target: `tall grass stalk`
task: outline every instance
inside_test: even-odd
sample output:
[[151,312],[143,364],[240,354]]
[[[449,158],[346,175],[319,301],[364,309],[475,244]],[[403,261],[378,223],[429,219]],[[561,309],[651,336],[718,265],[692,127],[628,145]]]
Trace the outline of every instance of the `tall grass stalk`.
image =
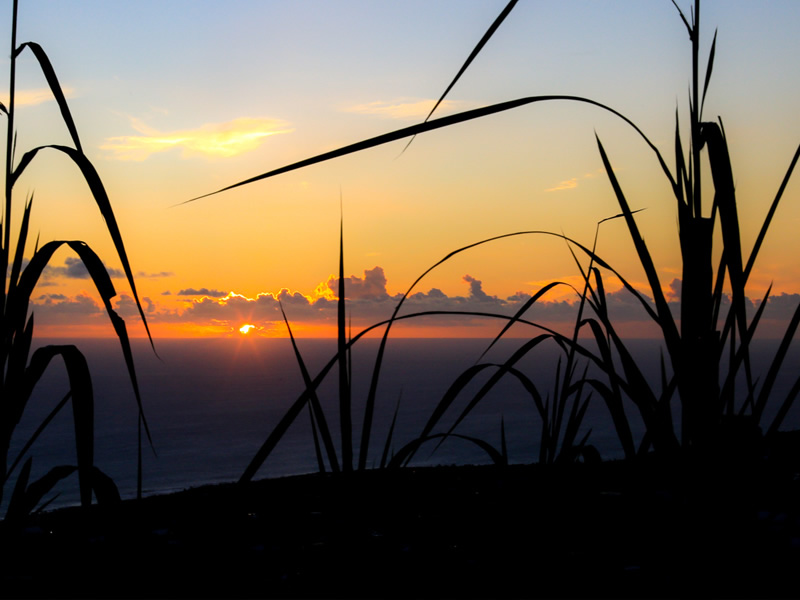
[[[19,472],[8,508],[7,518],[20,517],[34,508],[56,483],[77,470],[81,504],[91,504],[93,491],[98,500],[118,497],[114,483],[94,466],[94,398],[90,371],[83,355],[75,345],[51,345],[32,350],[34,315],[30,303],[31,295],[45,268],[57,250],[65,246],[75,252],[84,264],[103,303],[120,344],[138,407],[139,423],[150,440],[150,433],[145,419],[126,324],[113,308],[111,302],[116,293],[110,277],[100,257],[85,242],[74,240],[53,240],[40,246],[37,240],[29,260],[25,259],[33,205],[33,193],[27,198],[19,228],[12,231],[13,197],[14,186],[28,166],[43,152],[56,152],[68,158],[80,172],[105,222],[148,335],[150,335],[120,231],[106,191],[96,170],[84,151],[64,94],[51,63],[43,48],[34,42],[17,43],[18,0],[14,0],[11,24],[11,42],[9,106],[0,106],[7,119],[5,178],[5,202],[2,223],[2,245],[0,249],[0,271],[6,274],[5,285],[0,287],[0,306],[2,313],[0,355],[0,475],[0,499],[11,477],[36,440],[55,416],[69,403],[72,407],[77,459],[76,465],[56,466],[36,481],[30,481],[32,458],[28,456]],[[16,161],[16,77],[18,56],[26,50],[34,55],[56,102],[73,146],[47,145],[28,150]],[[9,466],[9,455],[12,438],[37,383],[55,358],[63,359],[69,379],[69,391],[24,444]],[[141,497],[141,460],[139,460],[137,495]]]

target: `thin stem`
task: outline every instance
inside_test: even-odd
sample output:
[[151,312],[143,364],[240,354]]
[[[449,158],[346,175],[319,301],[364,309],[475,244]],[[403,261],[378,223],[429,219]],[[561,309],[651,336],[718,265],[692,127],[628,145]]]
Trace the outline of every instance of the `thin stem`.
[[701,189],[701,171],[700,164],[701,158],[700,121],[698,88],[699,74],[699,42],[700,20],[700,0],[696,0],[692,31],[692,109],[691,113],[693,168],[694,177],[693,196],[693,210],[695,218],[700,218],[702,214]]
[[[15,94],[16,48],[18,0],[14,0],[13,4],[10,67],[9,100],[7,126],[6,160],[5,179],[5,211],[3,217],[3,246],[0,252],[0,273],[6,273],[8,265],[8,254],[10,250],[10,228],[12,193],[13,144],[14,132]],[[5,283],[2,287],[2,308],[5,309]]]

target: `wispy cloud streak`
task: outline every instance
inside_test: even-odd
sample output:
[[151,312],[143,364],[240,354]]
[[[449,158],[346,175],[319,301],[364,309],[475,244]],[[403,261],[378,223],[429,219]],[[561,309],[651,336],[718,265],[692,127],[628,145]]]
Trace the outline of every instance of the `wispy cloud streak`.
[[200,155],[211,157],[230,157],[254,150],[260,146],[268,137],[293,131],[289,124],[279,119],[257,118],[239,118],[228,122],[203,124],[200,128],[162,132],[147,126],[137,119],[131,119],[131,125],[142,135],[111,137],[100,148],[110,152],[114,158],[120,160],[141,161],[157,153],[180,148],[183,158]]

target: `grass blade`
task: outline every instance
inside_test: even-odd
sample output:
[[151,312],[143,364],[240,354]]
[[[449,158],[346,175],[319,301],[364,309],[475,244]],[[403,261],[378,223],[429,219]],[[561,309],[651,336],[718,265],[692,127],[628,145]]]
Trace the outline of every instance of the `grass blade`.
[[655,154],[664,173],[674,186],[675,182],[659,150],[639,128],[635,123],[616,110],[599,102],[583,97],[567,95],[546,95],[540,96],[525,97],[488,106],[470,110],[404,128],[355,143],[257,175],[214,191],[190,199],[179,204],[185,204],[282,174],[375,147],[414,135],[485,117],[535,103],[549,101],[571,101],[595,106],[618,117],[635,130]]
[[[472,51],[454,78],[442,94],[424,120],[423,123],[428,122],[435,111],[472,62],[477,56],[517,3],[518,0],[511,0],[492,24]],[[405,152],[414,140],[413,136],[408,142],[401,153]]]
[[656,321],[663,332],[668,350],[672,356],[677,357],[679,353],[679,335],[665,298],[663,294],[655,267],[646,245],[640,233],[626,199],[617,180],[599,137],[596,137],[603,164],[623,213],[641,265],[645,271],[653,298],[656,305],[657,317]]
[[25,455],[30,448],[53,419],[67,403],[71,397],[72,393],[70,389],[56,406],[40,424],[25,444],[18,454],[15,460],[7,471],[3,485],[7,480],[14,471],[19,462]]
[[52,359],[56,356],[61,356],[67,371],[72,399],[73,415],[81,504],[85,506],[91,504],[92,492],[91,475],[94,453],[94,398],[90,373],[84,356],[74,345],[51,345],[37,349],[32,355],[29,370],[29,384],[32,388],[44,372]]
[[800,145],[799,145],[792,159],[776,195],[771,204],[753,247],[744,270],[744,281],[746,283],[767,232],[786,187],[800,156]]
[[331,467],[332,471],[339,472],[339,466],[334,446],[327,423],[312,381],[294,337],[287,317],[284,311],[282,303],[278,302],[289,334],[290,339],[306,388],[310,390],[310,409],[312,412],[312,426],[315,421],[319,424],[320,434],[323,440]]
[[717,30],[715,30],[708,61],[705,79],[702,96],[700,107],[700,112],[699,116],[702,120],[702,112],[713,68],[717,35]]
[[347,350],[349,346],[346,335],[346,297],[344,271],[343,232],[343,218],[340,218],[339,276],[337,310],[337,336],[339,379],[339,400],[342,453],[342,471],[347,472],[352,471],[353,465],[352,432],[350,384],[348,369]]
[[79,153],[83,153],[78,134],[77,129],[71,115],[65,96],[59,83],[54,69],[47,55],[41,46],[34,42],[27,42],[20,45],[16,52],[18,56],[26,47],[30,49],[39,63],[43,74],[48,84],[61,112],[62,118],[69,132],[76,149]]

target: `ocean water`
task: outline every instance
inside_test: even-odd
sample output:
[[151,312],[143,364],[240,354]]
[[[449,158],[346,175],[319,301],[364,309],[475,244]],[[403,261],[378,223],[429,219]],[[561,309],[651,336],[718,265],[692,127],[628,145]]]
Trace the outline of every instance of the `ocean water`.
[[[134,359],[154,448],[144,447],[143,486],[145,494],[165,493],[196,486],[237,480],[266,438],[305,386],[288,339],[243,338],[227,339],[156,340],[157,357],[144,340],[133,340]],[[457,376],[476,362],[489,343],[484,339],[389,339],[381,375],[368,462],[372,467],[380,461],[395,409],[399,406],[391,447],[395,451],[419,435],[439,400]],[[98,467],[114,479],[124,499],[136,496],[137,414],[135,400],[117,341],[101,339],[79,341],[92,373],[95,396],[95,461]],[[455,430],[460,434],[477,437],[500,448],[502,418],[511,462],[537,461],[542,423],[530,397],[516,379],[508,377],[501,381]],[[258,479],[318,471],[309,416],[305,408],[258,473]],[[65,368],[56,360],[37,388],[14,436],[11,459],[68,389]],[[74,435],[69,406],[58,415],[32,448],[34,478],[58,464],[75,464]],[[353,349],[353,409],[354,453],[358,455],[363,409],[379,340],[360,340]],[[602,399],[594,395],[580,431],[608,459],[623,455]],[[422,447],[413,464],[479,464],[492,462],[480,447],[459,438],[450,438],[432,454],[434,443]],[[558,355],[554,345],[541,345],[518,364],[545,395],[553,393]],[[335,340],[299,339],[298,343],[312,377],[335,355]],[[338,450],[338,375],[335,367],[318,392]],[[630,347],[651,380],[659,377],[659,346],[651,340],[631,340]],[[435,431],[445,432],[493,370],[487,369],[460,394]],[[783,398],[797,377],[800,351],[793,347],[775,389],[775,398]],[[76,474],[59,484],[53,507],[78,503]],[[503,362],[522,344],[523,340],[503,340],[480,362]],[[763,374],[777,344],[765,341],[755,348],[754,373]],[[626,407],[637,441],[643,429],[632,404]],[[800,427],[800,406],[788,416],[784,428]],[[43,340],[39,344],[60,342]]]

